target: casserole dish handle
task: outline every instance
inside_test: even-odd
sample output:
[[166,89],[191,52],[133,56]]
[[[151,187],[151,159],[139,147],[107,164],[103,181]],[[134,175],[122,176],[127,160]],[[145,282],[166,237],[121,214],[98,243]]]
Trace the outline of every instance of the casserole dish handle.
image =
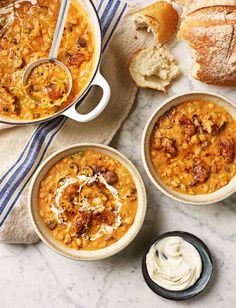
[[81,122],[88,122],[94,119],[100,115],[107,105],[110,99],[111,91],[110,92],[110,87],[108,83],[104,77],[102,76],[100,72],[99,71],[91,84],[91,87],[95,85],[99,86],[103,91],[103,95],[100,101],[96,107],[93,110],[86,114],[80,114],[76,109],[76,104],[74,105],[63,113],[66,116],[76,121]]

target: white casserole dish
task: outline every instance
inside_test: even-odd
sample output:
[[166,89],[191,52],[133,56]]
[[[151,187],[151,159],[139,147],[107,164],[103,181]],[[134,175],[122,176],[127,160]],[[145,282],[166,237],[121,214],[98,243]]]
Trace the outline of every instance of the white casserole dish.
[[[76,6],[76,2],[82,7],[87,14],[94,34],[95,44],[96,48],[95,53],[94,65],[90,80],[89,79],[86,86],[83,90],[72,103],[65,108],[54,114],[48,117],[37,120],[21,120],[11,119],[7,117],[0,116],[0,122],[2,123],[14,125],[23,125],[36,124],[48,121],[60,115],[64,115],[76,121],[81,122],[86,122],[90,121],[94,119],[104,110],[108,103],[110,99],[110,88],[107,82],[104,78],[100,73],[100,66],[102,51],[102,33],[98,15],[95,7],[92,0],[72,0],[71,2]],[[76,111],[76,109],[82,102],[92,86],[99,86],[103,91],[103,95],[100,101],[97,105],[93,110],[86,114],[81,114]]]

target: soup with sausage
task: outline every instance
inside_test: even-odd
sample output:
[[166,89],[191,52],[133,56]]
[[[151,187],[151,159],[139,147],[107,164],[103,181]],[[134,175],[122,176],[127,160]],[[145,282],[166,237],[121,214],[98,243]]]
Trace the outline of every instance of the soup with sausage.
[[[68,81],[64,71],[62,73],[60,67],[55,68],[46,66],[45,64],[35,68],[31,80],[30,88],[23,87],[22,80],[23,72],[28,64],[40,58],[48,58],[53,38],[61,1],[57,0],[48,1],[44,0],[19,1],[5,1],[0,3],[0,115],[13,119],[22,120],[31,120],[43,118],[50,116],[63,109],[74,101],[74,100],[84,89],[88,83],[91,77],[94,65],[95,51],[95,45],[92,27],[84,10],[79,5],[77,1],[71,1],[71,5],[69,11],[58,56],[58,59],[68,67],[72,75],[73,80],[72,91],[68,97],[65,95]],[[31,95],[27,95],[27,89],[29,91]]]
[[181,193],[193,195],[211,193],[226,185],[236,174],[235,152],[236,132],[236,122],[228,112],[221,106],[211,101],[207,101],[199,99],[184,102],[177,106],[172,108],[162,116],[157,122],[153,130],[150,145],[150,152],[153,165],[159,178],[168,186]]
[[133,179],[130,173],[120,162],[113,158],[93,150],[87,150],[65,157],[54,165],[48,172],[41,183],[39,192],[38,201],[39,213],[43,222],[47,228],[51,236],[65,245],[75,249],[95,250],[103,248],[116,242],[127,232],[134,222],[137,210],[138,199],[136,187]]

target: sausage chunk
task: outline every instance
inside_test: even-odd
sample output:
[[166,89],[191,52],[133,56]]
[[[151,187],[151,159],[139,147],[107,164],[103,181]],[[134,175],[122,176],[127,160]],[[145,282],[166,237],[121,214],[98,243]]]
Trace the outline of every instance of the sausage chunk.
[[82,37],[78,37],[77,42],[76,40],[76,45],[78,49],[84,48],[88,45],[87,44],[86,40]]
[[77,236],[78,235],[80,235],[84,233],[88,228],[91,222],[92,215],[90,212],[80,211],[77,216],[75,226]]
[[104,166],[95,166],[94,171],[95,174],[102,174],[106,173],[107,170],[106,169]]
[[202,123],[201,122],[201,121],[198,116],[199,115],[195,114],[192,116],[192,122],[196,129],[200,127]]
[[50,83],[46,86],[46,90],[48,95],[50,99],[55,100],[56,100],[62,97],[63,95],[63,91],[58,85],[51,83]]
[[4,114],[9,116],[12,115],[18,115],[20,112],[20,107],[16,99],[13,94],[10,93],[4,86],[0,86],[0,112]]
[[110,171],[107,171],[104,175],[104,177],[106,181],[109,185],[113,185],[117,183],[117,176],[114,172]]
[[193,171],[194,175],[194,181],[197,183],[203,183],[209,178],[210,174],[210,167],[205,163],[199,159],[196,159],[195,162]]
[[227,124],[227,122],[223,119],[219,121],[217,121],[206,115],[202,119],[202,127],[204,132],[208,134],[215,135],[217,135],[224,130]]
[[80,67],[83,62],[86,61],[86,57],[85,54],[78,52],[75,53],[71,55],[69,55],[67,61],[68,59],[69,64]]
[[156,138],[154,141],[154,146],[153,144],[154,149],[160,150],[164,152],[165,153],[169,154],[173,157],[177,156],[177,149],[175,144],[175,140],[167,137],[164,137],[160,138]]
[[196,135],[196,128],[194,124],[184,115],[182,115],[179,120],[179,123],[183,126],[184,132],[184,133],[190,137],[194,135],[195,133]]
[[230,140],[225,138],[226,139],[223,139],[219,140],[218,147],[219,147],[220,155],[222,155],[226,163],[233,163],[235,158],[235,146],[234,142]]
[[176,112],[176,108],[175,107],[171,107],[169,111],[168,111],[164,114],[164,118],[171,120],[174,116]]
[[77,186],[76,186],[72,184],[68,185],[63,191],[62,194],[63,198],[70,200],[72,199],[77,192],[78,189]]
[[57,227],[57,223],[53,220],[47,220],[45,223],[47,227],[51,230],[53,230]]
[[114,222],[115,218],[115,214],[113,212],[107,211],[103,211],[105,212],[99,212],[93,213],[93,219],[94,219],[99,222],[102,223],[109,224],[107,225],[112,225]]

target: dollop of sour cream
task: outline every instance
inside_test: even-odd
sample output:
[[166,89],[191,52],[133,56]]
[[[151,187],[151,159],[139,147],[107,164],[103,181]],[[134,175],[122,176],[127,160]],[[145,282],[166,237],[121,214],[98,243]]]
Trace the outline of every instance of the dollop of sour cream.
[[152,246],[149,251],[146,257],[146,263],[148,272],[150,277],[156,284],[165,289],[172,291],[181,291],[185,290],[194,285],[199,278],[201,274],[202,270],[202,261],[198,251],[193,245],[186,241],[182,237],[176,236],[169,236],[159,241]]

